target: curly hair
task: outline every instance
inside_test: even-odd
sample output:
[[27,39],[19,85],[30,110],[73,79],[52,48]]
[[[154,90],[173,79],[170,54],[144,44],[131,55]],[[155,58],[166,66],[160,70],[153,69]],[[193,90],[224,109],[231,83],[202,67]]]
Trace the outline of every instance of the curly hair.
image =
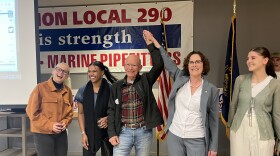
[[207,74],[210,70],[210,64],[208,60],[204,54],[202,52],[198,51],[194,51],[190,52],[184,60],[183,65],[183,69],[189,77],[190,73],[189,72],[189,61],[191,56],[195,54],[198,54],[200,56],[201,60],[203,63],[203,68],[202,75],[207,75]]

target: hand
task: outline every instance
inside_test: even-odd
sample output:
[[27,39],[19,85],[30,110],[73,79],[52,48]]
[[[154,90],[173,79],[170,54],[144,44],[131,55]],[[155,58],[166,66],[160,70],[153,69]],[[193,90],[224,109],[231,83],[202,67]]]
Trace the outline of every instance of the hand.
[[107,115],[106,117],[100,118],[98,119],[97,123],[99,128],[107,128],[108,126],[108,122]]
[[144,30],[143,33],[143,37],[147,45],[150,45],[148,44],[154,43],[155,47],[160,48],[161,46],[158,42],[154,37],[152,33],[147,30]]
[[217,152],[213,151],[208,151],[208,156],[216,156],[217,154]]
[[53,132],[58,134],[58,133],[62,132],[63,128],[64,127],[62,123],[59,123],[57,122],[53,124],[52,132],[53,130]]
[[61,122],[62,127],[61,128],[61,132],[65,130],[67,128],[65,123]]
[[153,35],[151,34],[152,33],[147,30],[143,30],[143,37],[147,45],[152,44],[150,43],[154,43],[152,42],[153,40]]
[[119,144],[120,143],[119,140],[118,136],[114,136],[110,138],[109,141],[113,146],[115,146]]
[[88,150],[89,143],[88,142],[88,138],[86,134],[84,134],[86,133],[82,134],[82,141],[81,141],[83,148],[86,148],[84,149]]

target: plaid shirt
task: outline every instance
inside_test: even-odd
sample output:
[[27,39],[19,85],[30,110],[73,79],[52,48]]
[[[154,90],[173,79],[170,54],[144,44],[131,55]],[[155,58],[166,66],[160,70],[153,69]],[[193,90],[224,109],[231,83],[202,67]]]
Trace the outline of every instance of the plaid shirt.
[[122,91],[122,103],[123,101],[122,108],[122,123],[125,124],[144,124],[143,108],[143,104],[141,100],[139,95],[137,93],[133,84],[129,83],[125,80],[123,84]]

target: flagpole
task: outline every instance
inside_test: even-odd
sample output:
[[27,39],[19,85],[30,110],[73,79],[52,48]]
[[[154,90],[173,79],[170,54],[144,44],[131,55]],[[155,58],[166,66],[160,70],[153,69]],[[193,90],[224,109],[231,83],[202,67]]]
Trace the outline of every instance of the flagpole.
[[236,0],[234,0],[233,7],[233,14],[236,15]]
[[[160,20],[161,24],[162,26],[163,24],[163,30],[164,28],[163,33],[164,31],[163,35],[164,33],[164,38],[165,42],[163,43],[165,47],[166,48],[167,48],[167,44],[166,33],[164,21],[164,15],[166,7],[165,9],[165,7],[161,9],[161,20],[160,18],[161,22]],[[161,137],[162,136],[158,136],[157,141],[157,156],[159,156],[159,140]]]
[[[233,69],[231,69],[231,75],[230,82],[231,80],[230,85],[230,94],[229,98],[230,96],[230,101],[232,100],[232,96],[233,80]],[[232,23],[235,23],[234,22],[233,20],[235,20],[236,16],[236,0],[234,0],[233,5],[233,11]],[[236,26],[233,24],[232,26],[232,31],[233,29],[232,34],[233,32],[232,38],[232,42],[236,41],[235,40],[235,35],[233,34],[237,33],[233,31],[236,30],[234,27]],[[231,67],[233,67],[233,61],[234,57],[233,59],[234,53],[233,55],[234,51],[234,44],[232,44],[232,48],[231,55],[232,56],[231,59],[232,59],[231,63]]]
[[[223,103],[221,117],[222,121],[224,125],[227,125],[227,120],[229,111],[230,103],[232,100],[232,94],[235,81],[236,78],[239,74],[238,64],[237,60],[236,43],[236,0],[233,0],[233,14],[231,20],[231,26],[230,28],[228,41],[226,58],[225,69],[224,85],[223,90]],[[229,140],[229,136],[230,130],[228,126],[226,126],[226,135]]]

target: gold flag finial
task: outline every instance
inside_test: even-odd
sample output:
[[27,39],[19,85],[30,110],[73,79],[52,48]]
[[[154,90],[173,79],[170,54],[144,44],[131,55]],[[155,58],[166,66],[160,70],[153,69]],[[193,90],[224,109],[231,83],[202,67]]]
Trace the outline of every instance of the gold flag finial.
[[236,14],[236,0],[234,0],[233,7],[233,12],[235,16]]

